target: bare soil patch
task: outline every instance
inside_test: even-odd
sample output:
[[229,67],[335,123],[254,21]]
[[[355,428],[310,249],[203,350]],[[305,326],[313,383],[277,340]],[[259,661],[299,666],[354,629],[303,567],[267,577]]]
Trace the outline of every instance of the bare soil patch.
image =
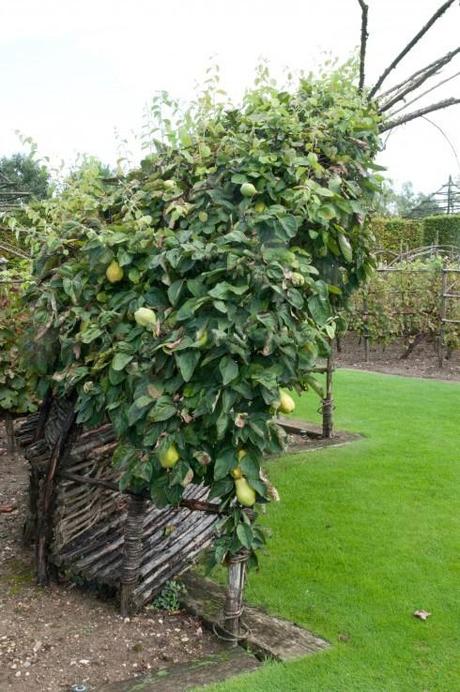
[[365,361],[364,344],[355,334],[347,334],[341,341],[341,352],[335,352],[336,367],[348,367],[391,374],[446,380],[460,381],[460,351],[453,352],[449,358],[444,360],[443,368],[439,368],[436,344],[431,340],[425,339],[415,346],[411,354],[406,358],[401,358],[406,349],[401,339],[385,347],[370,343],[369,354],[369,362]]
[[114,602],[69,583],[54,584],[45,589],[36,587],[31,550],[22,545],[22,527],[24,522],[28,479],[26,462],[19,456],[15,461],[6,455],[3,425],[0,429],[0,511],[0,552],[0,690],[19,692],[59,692],[70,689],[71,684],[87,682],[94,691],[105,683],[140,675],[222,651],[222,645],[202,627],[199,620],[184,613],[167,613],[147,608],[129,619],[122,619]]

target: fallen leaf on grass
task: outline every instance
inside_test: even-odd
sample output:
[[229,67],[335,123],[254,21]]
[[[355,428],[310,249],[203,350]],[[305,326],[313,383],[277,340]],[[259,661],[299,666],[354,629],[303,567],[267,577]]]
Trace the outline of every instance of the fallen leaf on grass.
[[416,617],[424,621],[426,621],[429,616],[431,616],[431,613],[424,610],[417,610],[412,614]]

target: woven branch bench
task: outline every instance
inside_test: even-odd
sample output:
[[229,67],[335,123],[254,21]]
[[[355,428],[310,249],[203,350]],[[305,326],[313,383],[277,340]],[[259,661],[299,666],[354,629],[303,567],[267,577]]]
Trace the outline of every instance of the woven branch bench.
[[[117,443],[110,423],[85,432],[77,425],[73,401],[48,397],[38,413],[30,415],[17,426],[16,439],[30,465],[29,510],[24,532],[26,541],[35,544],[37,577],[38,584],[46,585],[51,574],[62,573],[79,581],[109,588],[119,594],[121,614],[127,615],[137,610],[154,597],[168,580],[177,577],[194,564],[199,556],[212,542],[216,524],[221,513],[218,505],[207,501],[208,488],[192,484],[188,486],[178,507],[156,508],[147,495],[120,491],[118,484],[120,476],[112,467],[112,456]],[[246,550],[229,559],[227,596],[223,612],[222,629],[225,634],[238,640],[242,633],[240,625],[247,556]],[[317,437],[322,435],[307,430],[302,422],[280,418],[279,424],[289,433]]]
[[178,576],[193,564],[199,555],[211,543],[219,511],[217,506],[207,502],[207,488],[191,484],[187,489],[180,507],[157,509],[145,496],[119,492],[118,477],[111,465],[111,457],[116,444],[110,424],[84,433],[76,425],[72,401],[55,400],[46,402],[39,413],[29,416],[18,428],[16,437],[30,465],[29,514],[25,530],[27,541],[35,543],[38,583],[48,584],[49,573],[59,571],[83,581],[114,588],[119,592],[122,613],[126,615],[136,610],[155,596],[167,580]]

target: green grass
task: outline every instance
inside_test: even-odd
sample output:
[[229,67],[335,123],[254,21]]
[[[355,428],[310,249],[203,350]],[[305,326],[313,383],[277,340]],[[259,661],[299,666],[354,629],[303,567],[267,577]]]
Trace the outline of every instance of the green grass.
[[[260,573],[250,575],[246,598],[327,638],[331,644],[330,650],[286,664],[267,664],[258,671],[209,688],[220,691],[367,691],[365,692],[460,690],[460,384],[346,371],[336,373],[336,426],[363,433],[365,437],[346,446],[287,456],[270,463],[270,476],[281,492],[282,502],[269,508],[265,523],[271,527],[273,534],[262,557]],[[298,404],[295,416],[312,420],[317,403],[307,395]],[[433,614],[425,623],[412,616],[416,608],[428,610]]]

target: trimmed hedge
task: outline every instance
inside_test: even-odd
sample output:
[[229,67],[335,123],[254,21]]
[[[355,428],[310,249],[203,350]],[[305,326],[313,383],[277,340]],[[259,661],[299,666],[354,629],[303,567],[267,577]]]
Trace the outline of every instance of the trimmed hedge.
[[370,227],[376,239],[376,247],[398,253],[410,249],[419,247],[423,245],[423,220],[419,219],[405,219],[397,217],[374,217],[370,223]]
[[375,237],[377,248],[395,252],[404,251],[434,244],[447,245],[454,245],[460,248],[460,214],[441,214],[418,219],[408,219],[396,217],[376,217],[371,220],[370,227]]
[[437,244],[444,245],[453,245],[460,248],[460,214],[453,214],[449,215],[446,214],[442,215],[436,215],[423,218],[424,234],[423,238],[425,245]]

